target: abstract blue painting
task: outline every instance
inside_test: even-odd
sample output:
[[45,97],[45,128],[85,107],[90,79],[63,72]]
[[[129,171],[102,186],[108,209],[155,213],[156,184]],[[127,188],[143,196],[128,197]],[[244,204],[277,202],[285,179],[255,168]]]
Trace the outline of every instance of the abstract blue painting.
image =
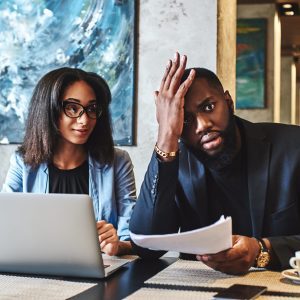
[[112,92],[111,115],[112,119],[114,140],[116,145],[133,145],[133,139],[134,79],[135,1],[126,0],[10,0],[0,2],[0,140],[2,144],[22,142],[27,113],[28,104],[34,87],[39,79],[50,70],[65,66],[75,67],[100,74],[107,80]]
[[255,18],[253,19],[237,19],[237,50],[236,73],[236,91],[237,97],[236,104],[236,108],[241,109],[265,108],[266,86],[266,46],[267,24],[267,19]]

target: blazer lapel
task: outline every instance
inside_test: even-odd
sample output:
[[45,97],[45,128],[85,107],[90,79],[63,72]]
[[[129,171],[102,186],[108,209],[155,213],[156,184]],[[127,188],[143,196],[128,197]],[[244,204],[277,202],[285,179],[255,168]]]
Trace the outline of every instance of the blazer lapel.
[[183,156],[187,159],[179,163],[185,165],[184,169],[186,170],[184,176],[187,178],[182,178],[182,182],[186,183],[186,187],[183,187],[190,204],[198,215],[202,227],[207,225],[207,196],[205,170],[203,164],[189,151],[182,146],[182,151],[184,151]]
[[202,163],[194,174],[197,174],[198,180],[197,180],[196,176],[192,176],[193,184],[193,190],[194,196],[190,199],[192,199],[191,203],[199,215],[201,226],[207,226],[208,224],[208,200],[207,195],[205,169]]
[[244,127],[245,129],[247,145],[248,169],[248,188],[250,208],[251,220],[252,220],[253,236],[261,237],[263,225],[265,206],[267,189],[269,172],[270,146],[269,142],[265,141],[264,136],[261,131],[257,130],[251,126],[248,127],[248,124],[252,124],[247,122]]

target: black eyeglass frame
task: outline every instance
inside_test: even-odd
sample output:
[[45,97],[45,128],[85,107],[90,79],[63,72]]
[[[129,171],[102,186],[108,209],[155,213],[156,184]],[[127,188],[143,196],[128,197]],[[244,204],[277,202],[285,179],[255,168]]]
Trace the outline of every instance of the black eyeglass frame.
[[[84,111],[90,119],[96,119],[100,118],[102,114],[102,110],[97,103],[93,103],[86,106],[84,106],[76,102],[67,100],[63,100],[65,101],[62,101],[62,107],[65,115],[70,118],[79,118],[83,115]],[[70,116],[66,111],[66,106],[69,104],[79,106],[82,108],[78,114],[77,116]],[[96,112],[97,110],[96,117],[94,117],[90,116],[88,109],[89,107],[93,106],[96,105]]]

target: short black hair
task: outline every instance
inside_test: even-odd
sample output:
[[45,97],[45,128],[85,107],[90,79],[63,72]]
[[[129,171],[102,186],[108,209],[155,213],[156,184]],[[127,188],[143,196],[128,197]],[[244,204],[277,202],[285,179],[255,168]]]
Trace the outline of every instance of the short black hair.
[[186,80],[189,74],[192,69],[195,70],[195,79],[205,79],[210,86],[222,93],[224,93],[224,89],[222,84],[219,79],[215,73],[205,68],[190,68],[185,70],[183,75],[181,81],[182,82]]
[[74,68],[65,67],[53,70],[46,74],[40,79],[35,88],[29,106],[28,115],[26,125],[24,140],[18,151],[22,156],[25,163],[32,167],[36,167],[40,164],[45,162],[48,163],[52,161],[59,134],[58,123],[60,115],[62,111],[62,96],[67,87],[78,81],[84,81],[94,90],[96,97],[97,105],[101,106],[102,112],[100,117],[97,121],[94,129],[85,145],[86,149],[92,157],[101,163],[112,163],[114,155],[113,141],[109,109],[109,105],[111,101],[111,92],[105,80],[100,76],[92,72],[86,72],[80,69]]

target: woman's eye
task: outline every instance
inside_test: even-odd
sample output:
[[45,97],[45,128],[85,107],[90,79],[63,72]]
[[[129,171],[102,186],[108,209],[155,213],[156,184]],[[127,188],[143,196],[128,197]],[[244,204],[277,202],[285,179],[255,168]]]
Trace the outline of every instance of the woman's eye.
[[67,104],[65,108],[68,112],[73,113],[75,113],[76,114],[80,108],[79,109],[78,105],[74,104]]
[[90,112],[96,112],[97,110],[97,106],[95,105],[91,105],[87,107],[87,110]]
[[70,104],[66,106],[66,109],[69,111],[73,112],[77,112],[78,111],[78,107],[75,105]]

